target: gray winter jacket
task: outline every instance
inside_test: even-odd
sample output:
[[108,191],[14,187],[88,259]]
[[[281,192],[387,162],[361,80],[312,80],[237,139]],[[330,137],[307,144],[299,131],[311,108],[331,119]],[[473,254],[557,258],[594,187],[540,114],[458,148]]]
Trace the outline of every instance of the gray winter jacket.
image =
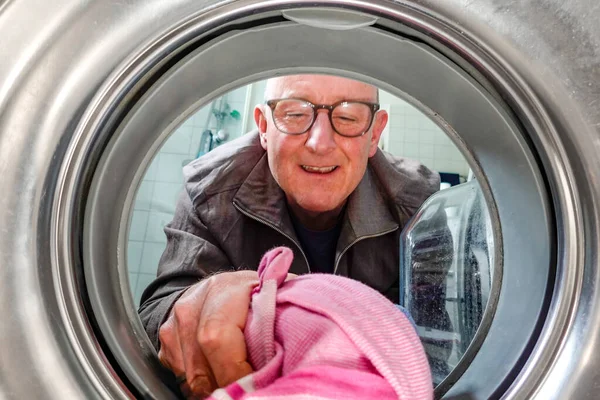
[[[158,348],[158,329],[168,315],[173,304],[185,289],[212,273],[219,271],[246,269],[256,269],[263,254],[275,246],[288,246],[293,250],[295,258],[290,272],[297,274],[309,273],[310,269],[295,233],[287,208],[284,194],[270,172],[266,155],[259,142],[258,133],[254,131],[221,146],[184,167],[185,188],[178,202],[174,218],[165,228],[167,244],[158,268],[158,278],[144,291],[139,312],[146,330],[154,345]],[[377,290],[397,304],[399,295],[399,238],[401,230],[422,203],[439,188],[439,176],[415,161],[398,158],[379,150],[369,160],[365,175],[353,193],[349,196],[336,252],[334,273],[358,280]]]

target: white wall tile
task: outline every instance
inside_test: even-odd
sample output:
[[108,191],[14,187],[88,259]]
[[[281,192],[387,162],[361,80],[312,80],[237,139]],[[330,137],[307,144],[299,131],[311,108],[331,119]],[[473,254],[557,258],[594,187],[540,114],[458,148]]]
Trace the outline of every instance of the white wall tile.
[[232,121],[231,123],[227,124],[225,128],[229,134],[229,139],[228,137],[227,141],[230,141],[239,137],[243,134],[247,132],[242,132],[242,122],[243,121],[240,120],[236,121]]
[[451,161],[445,159],[441,159],[437,158],[434,161],[434,169],[439,172],[453,172],[453,167]]
[[425,144],[419,144],[419,158],[426,158],[433,159],[434,157],[434,147],[433,145]]
[[396,148],[401,147],[404,149],[404,140],[403,140],[399,138],[391,138],[393,139],[387,141],[390,145],[394,144]]
[[451,172],[455,172],[465,176],[468,174],[468,168],[469,170],[468,163],[465,161],[451,161],[452,167],[453,167],[453,171]]
[[146,242],[143,248],[143,252],[139,269],[139,272],[142,273],[151,274],[155,276],[156,274],[160,258],[163,253],[165,248],[165,244],[157,243]]
[[421,157],[419,158],[419,162],[420,162],[427,167],[432,170],[436,170],[436,168],[434,166],[434,160],[433,158]]
[[169,154],[163,153],[159,155],[158,169],[156,175],[156,181],[162,182],[183,183],[183,174],[182,170],[184,162],[189,159],[189,155]]
[[144,246],[144,242],[139,241],[135,241],[129,240],[127,248],[127,266],[129,272],[139,272],[141,259],[142,259],[142,251]]
[[394,155],[401,156],[404,154],[404,146],[403,142],[389,142],[387,151]]
[[165,225],[171,221],[173,217],[173,213],[170,213],[153,211],[148,214],[149,215],[146,233],[144,240],[147,242],[166,243],[166,236],[163,229]]
[[403,101],[403,102],[405,106],[405,111],[407,115],[409,115],[421,117],[423,116],[423,114],[420,110],[408,103]]
[[417,129],[406,129],[405,131],[404,138],[404,142],[407,143],[419,143],[419,130]]
[[418,122],[418,126],[420,130],[436,130],[437,126],[427,117],[423,115],[419,118]]
[[[391,104],[390,110],[390,114],[394,115],[395,116],[403,116],[407,115],[407,107],[406,107],[402,104]],[[393,99],[392,99],[392,101],[398,101]]]
[[145,181],[153,181],[156,179],[156,175],[158,167],[158,163],[159,155],[161,154],[158,153],[147,168],[142,179]]
[[420,121],[422,117],[420,118],[419,116],[413,115],[407,115],[405,118],[405,125],[406,129],[414,131],[415,130],[419,130],[420,128]]
[[397,101],[397,97],[388,92],[384,90],[379,90],[379,102],[381,103],[385,103],[394,104],[394,103],[398,104]]
[[180,128],[183,127],[187,128],[192,129],[194,128],[193,119],[193,115],[195,114],[191,114],[187,119],[183,121],[180,127]]
[[146,233],[148,223],[149,213],[148,211],[134,211],[131,221],[129,232],[129,240],[140,241],[144,241]]
[[403,155],[409,158],[419,159],[419,144],[417,143],[405,143],[404,146],[404,153]]
[[138,279],[139,275],[139,273],[135,272],[137,273],[128,273],[129,285],[132,298],[134,298],[135,293]]
[[[206,106],[201,108],[193,114],[190,118],[192,126],[202,129],[206,128],[207,121],[210,114],[210,103]],[[210,122],[214,121],[214,117],[212,116]]]
[[255,128],[255,124],[253,116],[253,112],[254,108],[257,104],[263,104],[265,99],[264,98],[264,91],[266,87],[266,80],[259,80],[261,81],[254,82],[251,89],[250,100],[246,107],[245,112],[248,112],[247,124],[244,128],[244,131],[249,131]]
[[[228,103],[242,103],[242,108],[245,101],[247,88],[249,88],[245,85],[231,91],[227,94],[227,97]],[[238,108],[238,111],[242,112],[242,110]]]
[[449,146],[456,147],[450,138],[450,137],[445,134],[444,135],[439,137],[439,140],[440,144],[444,144]]
[[404,128],[391,128],[389,134],[389,141],[400,142],[405,142],[406,132]]
[[163,153],[188,154],[191,142],[192,130],[193,128],[189,126],[180,126],[176,131],[172,133],[170,137],[166,140],[161,149],[160,152]]
[[147,181],[143,180],[140,185],[136,194],[134,202],[134,210],[141,210],[146,211],[150,210],[153,193],[155,182],[153,181]]
[[404,129],[405,125],[405,116],[402,114],[391,114],[389,118],[388,123],[391,129]]
[[436,144],[434,147],[434,158],[437,159],[449,159],[450,157],[450,146],[449,146],[442,144]]
[[438,142],[439,142],[439,136],[443,133],[434,131],[426,130],[422,130],[420,133],[419,139],[420,143],[429,144],[433,145],[434,144]]
[[466,161],[465,157],[463,155],[460,151],[459,149],[452,145],[450,153],[450,158],[455,161]]
[[151,204],[151,211],[157,211],[165,213],[174,214],[177,201],[183,189],[183,185],[178,183],[156,182]]

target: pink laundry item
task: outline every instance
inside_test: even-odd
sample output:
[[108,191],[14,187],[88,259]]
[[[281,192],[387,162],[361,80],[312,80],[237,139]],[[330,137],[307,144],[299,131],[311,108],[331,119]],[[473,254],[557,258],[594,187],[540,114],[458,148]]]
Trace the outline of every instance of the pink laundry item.
[[255,372],[212,394],[210,400],[286,399],[408,399],[425,400],[433,398],[433,387],[428,361],[416,332],[409,319],[381,294],[361,283],[348,278],[327,274],[309,274],[285,281],[294,256],[290,249],[279,246],[263,255],[258,271],[260,284],[252,293],[251,306],[245,331],[249,360]]

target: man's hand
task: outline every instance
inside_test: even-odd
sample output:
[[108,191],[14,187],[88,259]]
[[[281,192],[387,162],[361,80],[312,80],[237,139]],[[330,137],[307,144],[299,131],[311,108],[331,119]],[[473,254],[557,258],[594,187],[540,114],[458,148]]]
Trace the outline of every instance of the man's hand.
[[158,356],[162,364],[173,371],[178,380],[183,393],[188,398],[205,398],[217,388],[225,386],[251,373],[252,369],[247,360],[247,354],[243,330],[247,319],[252,289],[259,283],[256,271],[239,271],[218,274],[204,280],[189,288],[174,305],[168,318],[159,329],[160,350]]

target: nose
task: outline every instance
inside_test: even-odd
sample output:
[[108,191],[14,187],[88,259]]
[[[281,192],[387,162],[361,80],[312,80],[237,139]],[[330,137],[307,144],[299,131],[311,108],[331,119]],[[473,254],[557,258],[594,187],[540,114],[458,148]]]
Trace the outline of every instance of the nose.
[[318,110],[314,123],[308,133],[309,133],[305,146],[312,152],[320,154],[326,154],[332,151],[336,147],[335,136],[336,134],[332,127],[326,110]]

